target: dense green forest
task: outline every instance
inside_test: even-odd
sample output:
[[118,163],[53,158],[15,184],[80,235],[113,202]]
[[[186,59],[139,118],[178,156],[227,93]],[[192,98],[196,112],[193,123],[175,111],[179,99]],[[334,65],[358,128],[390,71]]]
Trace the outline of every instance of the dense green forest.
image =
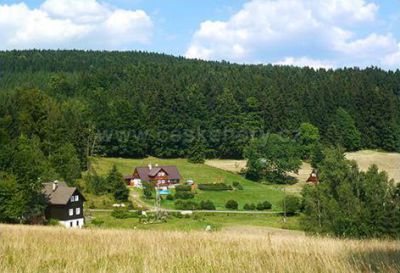
[[[30,138],[37,137],[45,155],[49,155],[55,142],[66,143],[63,138],[72,145],[84,167],[86,154],[128,157],[142,157],[148,155],[160,157],[182,157],[190,155],[193,143],[204,147],[207,157],[242,158],[244,148],[252,136],[268,132],[278,133],[285,136],[296,137],[301,122],[309,122],[319,129],[322,142],[326,144],[339,144],[349,150],[364,148],[376,148],[391,151],[400,151],[400,120],[399,113],[400,72],[385,71],[377,68],[325,70],[266,65],[247,65],[191,60],[159,54],[138,52],[58,51],[33,50],[0,52],[0,89],[1,93],[0,116],[4,135],[12,139],[24,134]],[[343,139],[340,134],[350,126],[356,127],[359,137],[351,140]],[[46,112],[44,117],[40,117],[41,112]],[[61,134],[58,138],[52,134]]]

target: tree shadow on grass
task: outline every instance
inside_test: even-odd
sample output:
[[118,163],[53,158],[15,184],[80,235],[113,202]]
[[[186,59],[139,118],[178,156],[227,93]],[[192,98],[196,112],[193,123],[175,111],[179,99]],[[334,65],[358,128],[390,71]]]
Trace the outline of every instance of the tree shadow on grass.
[[359,272],[368,272],[396,273],[400,272],[400,249],[396,250],[379,250],[367,251],[351,253],[349,256],[351,264],[362,271]]

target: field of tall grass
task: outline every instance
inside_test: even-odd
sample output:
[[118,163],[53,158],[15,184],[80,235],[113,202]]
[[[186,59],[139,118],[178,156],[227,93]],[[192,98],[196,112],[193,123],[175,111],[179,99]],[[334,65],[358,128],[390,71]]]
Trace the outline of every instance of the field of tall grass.
[[312,237],[308,237],[294,233],[275,233],[260,229],[242,230],[238,229],[216,232],[197,232],[125,230],[99,230],[95,229],[77,230],[68,230],[56,227],[20,226],[0,225],[0,272],[53,272],[185,272],[283,272],[287,273],[338,272],[400,272],[400,242],[371,240],[359,241]]

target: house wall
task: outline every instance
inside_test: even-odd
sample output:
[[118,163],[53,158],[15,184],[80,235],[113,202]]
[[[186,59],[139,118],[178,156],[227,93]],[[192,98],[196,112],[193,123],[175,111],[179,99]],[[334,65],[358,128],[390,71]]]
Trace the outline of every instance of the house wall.
[[74,219],[63,221],[58,221],[67,228],[82,228],[84,225],[84,218],[76,218],[78,219]]
[[[51,204],[46,208],[45,215],[47,219],[56,219],[60,221],[65,221],[74,220],[82,218],[84,218],[83,211],[83,202],[84,204],[83,196],[78,192],[80,191],[76,191],[73,195],[79,195],[79,200],[73,202],[72,203],[70,199],[66,205],[53,205]],[[80,213],[76,215],[76,208],[80,208]],[[69,209],[73,209],[73,215],[69,215]]]

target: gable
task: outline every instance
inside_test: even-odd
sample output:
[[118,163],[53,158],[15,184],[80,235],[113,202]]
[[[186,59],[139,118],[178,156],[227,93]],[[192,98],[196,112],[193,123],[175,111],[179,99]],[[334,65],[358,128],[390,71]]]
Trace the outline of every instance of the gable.
[[77,188],[68,186],[63,182],[59,182],[58,181],[56,190],[53,190],[53,182],[48,182],[50,183],[43,183],[44,187],[43,192],[46,196],[48,200],[49,203],[55,205],[65,205],[69,203],[71,199],[71,196],[75,195],[79,195],[79,200],[86,201],[86,200],[82,194],[81,194]]
[[151,169],[151,170],[147,167],[136,167],[134,171],[134,173],[135,177],[137,173],[137,177],[144,181],[151,181],[160,171],[164,171],[168,177],[168,179],[175,180],[179,180],[182,178],[181,177],[178,170],[176,166],[158,166]]

